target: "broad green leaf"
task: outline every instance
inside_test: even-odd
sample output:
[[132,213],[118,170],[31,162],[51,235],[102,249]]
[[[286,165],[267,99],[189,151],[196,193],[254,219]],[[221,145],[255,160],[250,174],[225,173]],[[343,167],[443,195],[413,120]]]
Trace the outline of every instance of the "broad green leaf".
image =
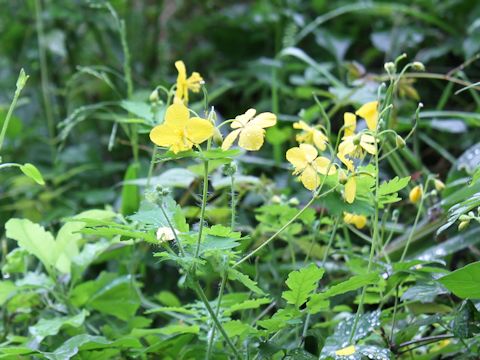
[[84,322],[89,313],[85,310],[80,311],[82,312],[72,316],[61,316],[55,317],[51,319],[45,319],[41,318],[35,325],[29,327],[30,334],[36,338],[36,341],[41,342],[45,337],[54,335],[58,334],[61,328],[65,326],[69,326],[79,328]]
[[480,261],[470,264],[451,273],[439,279],[438,281],[459,298],[480,299]]
[[460,307],[455,315],[452,326],[453,333],[458,337],[462,339],[465,339],[473,337],[476,334],[480,333],[480,314],[473,303],[469,300],[465,300]]
[[253,333],[257,333],[257,330],[249,324],[243,323],[239,320],[230,320],[232,321],[228,321],[223,324],[224,329],[230,338],[232,338],[238,336],[243,337]]
[[282,296],[288,303],[293,305],[298,308],[307,301],[310,295],[314,292],[317,287],[318,282],[323,276],[325,270],[317,267],[314,263],[309,266],[290,273],[286,282],[286,284],[290,290],[282,292]]
[[42,175],[38,169],[32,164],[31,163],[27,163],[21,166],[20,165],[20,170],[28,177],[35,181],[37,184],[41,185],[45,185],[45,182]]
[[13,282],[9,281],[5,280],[7,281],[0,281],[0,305],[3,305],[15,291],[17,287]]

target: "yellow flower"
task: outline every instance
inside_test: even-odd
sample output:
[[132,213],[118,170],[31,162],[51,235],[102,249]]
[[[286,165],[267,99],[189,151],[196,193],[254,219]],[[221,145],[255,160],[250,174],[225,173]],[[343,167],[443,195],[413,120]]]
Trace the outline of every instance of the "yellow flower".
[[361,229],[365,227],[367,220],[366,216],[362,215],[358,215],[346,212],[344,212],[344,217],[343,219],[345,223],[354,225],[357,229]]
[[184,104],[175,103],[167,108],[164,123],[153,128],[150,133],[150,138],[152,142],[161,147],[167,147],[176,154],[179,152],[189,150],[195,145],[201,144],[213,135],[214,131],[214,126],[210,121],[197,117],[190,117],[188,108]]
[[193,72],[191,76],[187,78],[187,74],[185,65],[183,61],[176,61],[175,66],[178,72],[176,92],[174,96],[178,99],[183,100],[188,104],[188,91],[199,92],[202,84],[205,82],[198,72]]
[[320,151],[325,151],[328,140],[327,136],[320,130],[316,128],[309,125],[303,121],[300,121],[293,124],[293,128],[303,130],[302,133],[298,134],[296,137],[297,142],[315,145]]
[[244,114],[237,116],[231,124],[231,128],[235,130],[230,133],[224,140],[222,146],[222,150],[228,150],[232,145],[235,140],[239,137],[239,146],[249,151],[256,151],[260,149],[264,143],[265,131],[264,129],[275,125],[277,120],[276,115],[269,112],[261,113],[256,116],[256,109],[249,109]]
[[343,348],[334,352],[338,356],[346,356],[353,355],[356,351],[356,349],[354,345],[350,345],[350,346]]
[[375,131],[377,127],[378,121],[378,101],[374,101],[367,103],[362,106],[356,111],[356,115],[360,116],[361,118],[365,119],[367,126],[371,131]]
[[421,199],[423,195],[423,191],[421,186],[419,185],[417,185],[410,191],[409,196],[409,200],[414,204],[418,203]]
[[354,175],[347,180],[347,181],[345,185],[344,192],[344,198],[347,203],[353,203],[355,199],[356,193],[356,181]]
[[320,178],[319,174],[326,175],[331,175],[336,173],[336,168],[327,157],[318,157],[318,152],[315,147],[309,144],[300,144],[299,147],[295,147],[288,150],[286,154],[287,160],[293,165],[295,169],[293,173],[295,175],[299,175],[302,183],[306,188],[313,191],[320,185]]

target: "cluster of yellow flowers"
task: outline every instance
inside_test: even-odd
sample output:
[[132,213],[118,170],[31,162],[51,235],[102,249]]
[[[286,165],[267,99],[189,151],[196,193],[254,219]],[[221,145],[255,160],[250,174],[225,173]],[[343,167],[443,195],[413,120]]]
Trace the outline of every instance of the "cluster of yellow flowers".
[[[185,151],[191,150],[194,146],[198,146],[211,138],[215,133],[220,134],[212,119],[205,119],[198,116],[190,116],[190,111],[188,107],[189,91],[199,92],[204,82],[199,72],[194,72],[188,78],[185,65],[182,61],[178,61],[174,64],[178,72],[175,95],[173,102],[166,110],[164,122],[150,130],[150,140],[158,146],[167,148],[175,154]],[[238,137],[238,145],[248,151],[258,151],[264,143],[265,129],[275,125],[277,120],[276,115],[268,112],[257,114],[255,109],[249,109],[243,114],[230,121],[233,131],[227,135],[222,145],[222,150],[228,150]]]

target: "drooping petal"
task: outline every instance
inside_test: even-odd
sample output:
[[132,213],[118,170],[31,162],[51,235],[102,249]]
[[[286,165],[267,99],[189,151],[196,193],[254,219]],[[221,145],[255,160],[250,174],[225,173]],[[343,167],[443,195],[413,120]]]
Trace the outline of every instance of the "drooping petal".
[[315,170],[312,166],[307,166],[302,172],[300,178],[303,185],[309,190],[314,190],[318,187],[319,183],[319,177],[316,171]]
[[183,129],[185,126],[189,118],[189,111],[187,107],[182,103],[174,103],[167,108],[165,115],[165,123],[175,128]]
[[353,172],[354,170],[354,164],[352,160],[347,158],[346,155],[346,154],[340,152],[336,154],[339,160],[340,159],[342,163],[346,166],[348,170]]
[[370,130],[375,131],[377,127],[378,117],[378,110],[377,112],[378,105],[378,101],[374,101],[367,103],[360,107],[356,112],[356,114],[366,120],[367,126]]
[[367,134],[363,134],[361,137],[360,142],[360,146],[364,149],[369,153],[373,155],[375,155],[377,151],[377,149],[375,145],[375,138],[372,136]]
[[323,175],[332,175],[336,173],[336,168],[334,165],[328,158],[324,157],[319,157],[314,160],[313,164],[316,171]]
[[199,92],[204,81],[200,74],[197,72],[193,72],[192,74],[186,81],[188,89],[192,90],[194,92]]
[[354,135],[356,128],[356,115],[352,113],[348,112],[347,112],[345,113],[344,114],[344,135],[345,137]]
[[326,143],[328,142],[328,138],[319,130],[315,129],[313,131],[313,142],[315,145],[320,151],[324,151],[326,148]]
[[358,215],[345,212],[344,213],[344,217],[343,219],[345,223],[349,224],[353,224],[357,229],[361,229],[365,227],[367,220],[366,216],[362,215]]
[[352,203],[354,202],[356,194],[356,181],[354,177],[350,177],[345,185],[344,196],[346,202],[351,204]]
[[214,131],[214,125],[210,121],[197,117],[191,117],[187,122],[185,128],[186,137],[193,143],[197,145],[205,141],[213,135]]
[[301,120],[299,121],[294,123],[293,126],[294,129],[298,129],[306,131],[309,131],[311,129],[309,125],[303,121]]
[[294,166],[297,171],[299,170],[300,171],[304,169],[304,168],[308,166],[308,162],[306,158],[305,153],[298,147],[293,147],[286,152],[286,159]]
[[241,129],[237,129],[233,131],[226,136],[221,146],[224,151],[229,149],[232,145],[234,141],[235,141],[242,130]]
[[251,108],[247,110],[244,114],[236,116],[234,121],[232,122],[231,127],[232,129],[243,127],[255,116],[256,112],[256,110]]
[[355,146],[353,140],[353,136],[351,136],[343,139],[343,140],[340,144],[338,150],[338,152],[343,154],[345,155],[353,153],[355,150]]
[[175,66],[178,72],[175,97],[176,97],[183,100],[185,98],[188,103],[188,89],[186,80],[187,80],[186,72],[186,68],[184,62],[182,61],[175,61]]
[[251,120],[248,124],[248,126],[255,126],[259,127],[264,128],[270,127],[275,125],[277,121],[277,118],[275,114],[269,112],[265,112],[259,114]]
[[178,78],[179,80],[184,81],[187,79],[186,72],[186,67],[183,61],[179,60],[175,62],[175,66],[178,72]]
[[259,150],[262,146],[264,142],[264,136],[265,130],[259,127],[249,126],[245,126],[240,133],[239,140],[239,146],[249,151],[255,151]]
[[173,144],[179,141],[181,134],[178,130],[169,125],[164,123],[153,128],[150,132],[149,137],[150,135],[150,140],[158,146],[165,147],[169,147]]
[[310,163],[311,162],[317,157],[318,153],[318,152],[315,147],[309,144],[300,144],[299,146],[300,150],[304,153],[306,161]]

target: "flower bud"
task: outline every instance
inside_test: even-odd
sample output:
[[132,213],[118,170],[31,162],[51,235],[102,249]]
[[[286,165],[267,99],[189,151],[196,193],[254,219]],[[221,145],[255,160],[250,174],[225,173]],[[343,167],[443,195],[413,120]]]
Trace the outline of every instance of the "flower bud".
[[237,165],[233,162],[231,163],[225,164],[223,168],[223,173],[227,176],[234,176],[237,171]]
[[280,204],[281,202],[282,201],[280,196],[276,195],[275,195],[271,198],[271,202],[275,204]]
[[394,75],[396,72],[396,67],[394,63],[392,62],[388,62],[384,64],[384,67],[386,71],[389,75]]
[[156,89],[154,89],[150,95],[149,97],[149,101],[152,103],[157,103],[159,100],[158,90]]
[[296,197],[294,197],[289,200],[289,205],[294,206],[298,206],[300,202],[299,201]]
[[398,209],[395,209],[392,213],[392,220],[393,222],[397,222],[399,218],[400,213]]
[[470,221],[471,219],[471,217],[467,215],[464,214],[460,216],[459,219],[461,221]]
[[396,146],[400,149],[405,147],[406,146],[406,142],[405,141],[400,135],[396,135]]
[[411,190],[409,194],[409,198],[410,202],[414,204],[418,203],[421,199],[423,195],[423,191],[421,186],[419,185],[417,185]]
[[412,63],[412,69],[416,71],[421,71],[421,72],[425,71],[425,67],[423,63],[416,61]]
[[338,173],[338,177],[339,181],[340,184],[345,185],[348,180],[348,178],[346,172],[342,169],[340,169]]
[[434,182],[435,189],[440,192],[441,191],[445,188],[445,185],[441,180],[435,179]]
[[471,221],[461,221],[458,226],[458,230],[461,231],[462,231],[467,228],[470,222]]

